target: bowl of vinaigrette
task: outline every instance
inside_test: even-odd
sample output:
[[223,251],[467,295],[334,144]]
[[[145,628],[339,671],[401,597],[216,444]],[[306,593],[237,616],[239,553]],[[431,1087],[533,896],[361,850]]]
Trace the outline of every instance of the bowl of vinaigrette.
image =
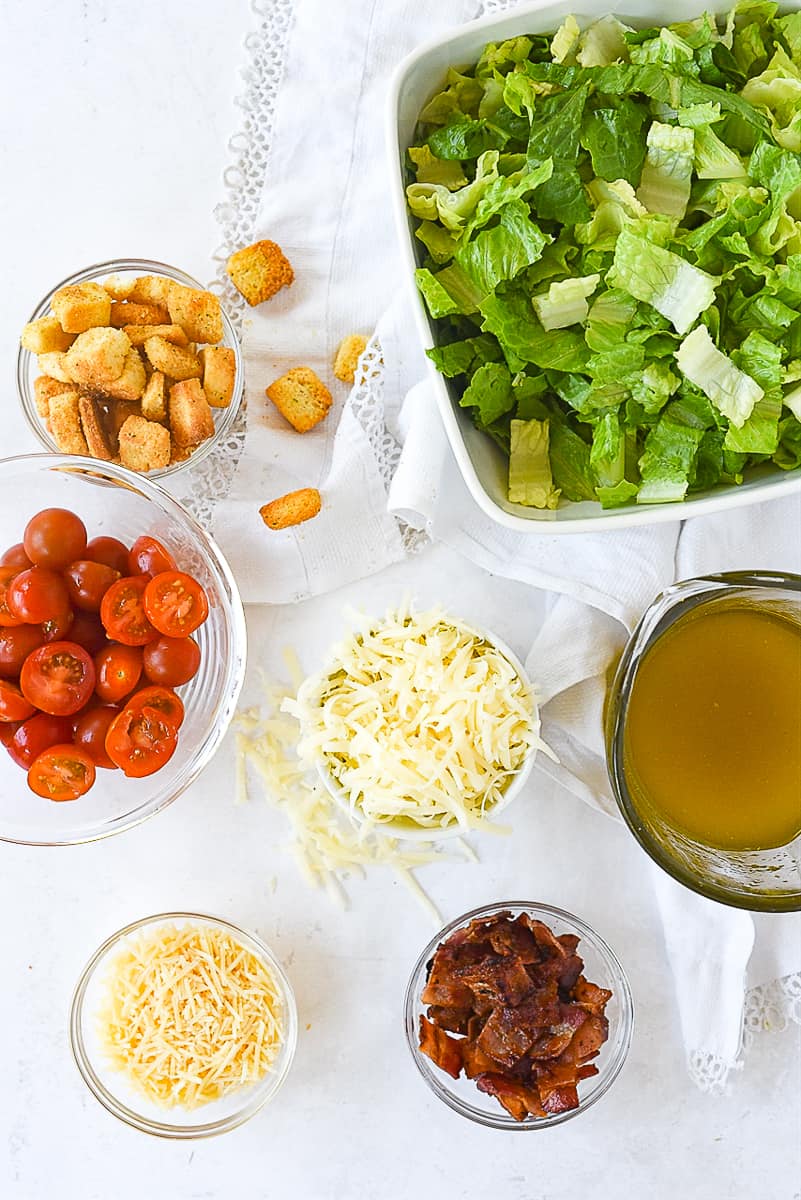
[[622,816],[650,858],[682,884],[711,899],[754,911],[780,912],[801,910],[801,576],[768,572],[719,574],[680,582],[663,592],[646,612],[623,652],[608,700],[606,716],[606,749],[610,778]]

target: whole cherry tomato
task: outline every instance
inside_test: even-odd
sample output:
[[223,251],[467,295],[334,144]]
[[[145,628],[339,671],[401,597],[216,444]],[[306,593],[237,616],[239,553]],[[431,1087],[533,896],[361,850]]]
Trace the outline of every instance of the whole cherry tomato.
[[93,656],[109,644],[104,627],[97,614],[78,611],[68,628],[68,632],[61,637],[74,642],[86,649]]
[[126,705],[122,712],[113,720],[106,737],[106,749],[111,759],[127,776],[138,778],[153,774],[167,763],[174,753],[177,743],[177,732],[173,724],[155,709],[148,707],[140,708]]
[[69,610],[69,599],[65,582],[61,575],[46,568],[34,566],[19,573],[9,584],[6,599],[10,612],[27,623],[39,623],[54,619]]
[[18,676],[25,660],[30,653],[44,642],[44,635],[40,626],[34,625],[21,625],[14,627],[6,627],[0,626],[0,677],[11,678]]
[[96,767],[108,769],[116,769],[117,765],[109,756],[105,747],[105,740],[110,726],[120,711],[116,706],[105,705],[86,708],[79,716],[75,728],[73,743],[82,749],[92,760]]
[[32,563],[55,570],[60,570],[81,557],[87,545],[86,529],[80,518],[68,509],[50,508],[41,511],[30,520],[25,529],[23,543],[25,551]]
[[14,734],[8,747],[9,753],[15,763],[28,770],[36,758],[45,750],[57,744],[69,742],[73,734],[73,723],[71,717],[59,717],[44,713],[37,713],[21,723]]
[[144,574],[152,577],[162,572],[175,569],[176,563],[164,546],[155,538],[147,534],[136,539],[132,546],[128,556],[128,574],[133,575]]
[[157,638],[159,633],[153,626],[146,615],[143,600],[148,581],[148,576],[140,575],[131,577],[124,577],[113,583],[104,596],[100,608],[101,619],[109,637],[126,645],[143,645]]
[[3,678],[0,682],[0,721],[7,722],[24,721],[35,712],[36,706],[28,700],[16,684]]
[[208,601],[202,586],[192,577],[180,571],[173,570],[163,572],[153,577],[148,583],[144,593],[144,610],[148,619],[158,632],[167,636],[180,638],[192,634],[208,617]]
[[96,675],[95,691],[99,698],[107,704],[116,704],[131,693],[136,686],[142,673],[142,651],[139,647],[116,644],[108,644],[97,653],[94,658]]
[[80,641],[77,637],[73,638],[71,633],[74,621],[74,615],[72,610],[68,608],[61,614],[41,623],[43,641],[48,642],[63,640],[70,634],[71,640]]
[[174,638],[163,636],[144,647],[143,656],[144,674],[153,683],[173,687],[181,686],[189,681],[197,672],[201,659],[200,649],[192,638]]
[[45,644],[30,654],[23,665],[20,677],[20,684],[24,697],[34,706],[44,712],[59,716],[71,715],[83,707],[92,695],[95,683],[95,673],[93,660],[84,648],[70,640]]
[[64,572],[64,577],[70,600],[75,607],[85,611],[98,612],[104,595],[110,586],[120,578],[120,573],[107,565],[88,560],[77,560],[68,566]]
[[28,773],[28,783],[32,791],[44,798],[58,802],[75,800],[89,791],[95,781],[95,765],[84,750],[71,744],[58,744],[47,749],[35,759]]
[[23,543],[20,542],[8,548],[0,558],[0,564],[16,567],[19,570],[23,570],[32,566],[33,564],[26,554]]
[[106,536],[100,536],[90,540],[87,544],[84,557],[95,562],[104,564],[119,572],[120,576],[128,574],[128,549],[122,542],[115,538]]

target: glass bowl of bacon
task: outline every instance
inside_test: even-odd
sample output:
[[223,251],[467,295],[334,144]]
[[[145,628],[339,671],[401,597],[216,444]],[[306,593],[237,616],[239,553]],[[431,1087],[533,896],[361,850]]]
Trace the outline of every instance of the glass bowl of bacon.
[[405,1000],[405,1032],[416,1066],[432,1090],[454,1111],[484,1126],[507,1130],[541,1129],[557,1125],[586,1110],[606,1093],[623,1067],[633,1032],[633,1005],[629,985],[619,960],[600,936],[578,917],[548,904],[506,901],[475,909],[449,923],[423,950],[410,977]]

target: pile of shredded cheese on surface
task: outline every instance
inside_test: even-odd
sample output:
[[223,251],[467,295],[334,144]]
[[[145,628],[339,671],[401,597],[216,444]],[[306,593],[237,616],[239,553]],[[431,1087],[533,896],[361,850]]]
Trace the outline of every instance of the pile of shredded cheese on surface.
[[436,608],[421,613],[403,606],[347,637],[333,649],[327,669],[301,684],[296,699],[282,706],[300,721],[302,736],[297,750],[302,761],[321,765],[339,786],[354,817],[373,826],[424,828],[434,836],[457,825],[464,833],[479,826],[492,811],[529,755],[544,747],[539,737],[539,720],[531,689],[507,656],[480,633]]
[[284,1042],[284,1008],[279,986],[265,963],[222,927],[166,924],[131,935],[111,960],[105,982],[104,998],[98,1013],[98,1030],[109,1065],[120,1071],[143,1097],[160,1107],[194,1109],[262,1080],[274,1065]]

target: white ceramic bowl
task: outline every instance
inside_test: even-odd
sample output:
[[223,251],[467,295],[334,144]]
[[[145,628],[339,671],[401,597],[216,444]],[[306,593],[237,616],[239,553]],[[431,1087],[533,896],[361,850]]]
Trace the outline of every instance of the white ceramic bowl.
[[[554,32],[567,14],[574,13],[582,27],[606,12],[613,12],[629,25],[643,27],[694,18],[705,8],[701,0],[675,0],[668,8],[654,0],[629,0],[593,10],[564,0],[537,0],[503,15],[491,15],[422,45],[401,63],[390,86],[385,119],[394,217],[420,339],[426,350],[434,345],[434,331],[413,279],[418,264],[414,224],[406,209],[404,156],[412,140],[419,112],[430,97],[439,90],[447,69],[476,63],[485,44],[524,34]],[[742,485],[722,485],[705,492],[695,493],[683,501],[657,505],[631,505],[605,512],[598,503],[562,501],[555,511],[545,511],[510,503],[507,498],[507,459],[491,440],[474,426],[448,381],[429,362],[429,381],[454,455],[471,495],[482,510],[497,523],[520,532],[550,535],[587,532],[672,521],[777,498],[801,488],[801,468],[788,472],[769,465],[752,469]]]

